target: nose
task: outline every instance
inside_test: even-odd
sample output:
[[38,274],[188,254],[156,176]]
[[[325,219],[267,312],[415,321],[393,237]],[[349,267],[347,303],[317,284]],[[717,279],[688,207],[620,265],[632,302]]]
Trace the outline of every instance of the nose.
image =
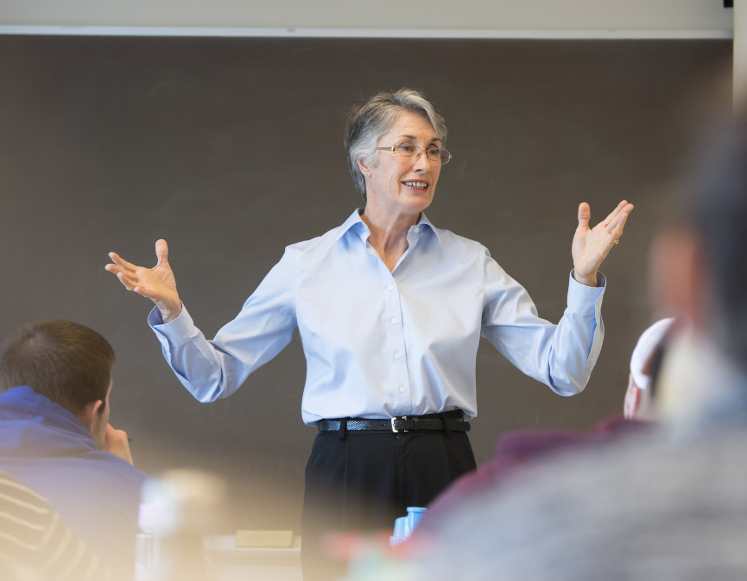
[[426,152],[421,149],[413,165],[413,170],[424,173],[431,170],[431,163],[427,156]]

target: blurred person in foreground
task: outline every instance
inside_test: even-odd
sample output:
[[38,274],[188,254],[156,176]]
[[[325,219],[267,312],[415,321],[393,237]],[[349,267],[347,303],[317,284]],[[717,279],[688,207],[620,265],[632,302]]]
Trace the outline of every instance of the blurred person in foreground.
[[473,495],[494,490],[522,468],[538,460],[581,447],[603,445],[628,435],[641,433],[652,428],[656,419],[655,407],[652,396],[661,356],[665,347],[667,335],[674,319],[666,318],[656,322],[645,330],[639,339],[631,357],[629,380],[624,400],[624,415],[612,415],[601,420],[586,431],[553,428],[543,429],[524,429],[514,430],[502,435],[497,441],[494,458],[460,478],[430,504],[414,534],[419,536],[438,529],[444,518],[448,518],[450,510],[460,510],[462,502]]
[[714,140],[686,188],[680,217],[660,235],[652,253],[651,270],[655,307],[676,309],[690,326],[672,342],[662,368],[658,399],[662,416],[671,429],[662,434],[628,440],[597,450],[580,452],[523,471],[497,494],[485,493],[471,498],[443,524],[421,556],[407,563],[410,581],[513,579],[521,580],[638,579],[747,579],[747,462],[747,267],[747,123],[744,108]]
[[18,330],[4,345],[0,354],[0,467],[49,501],[71,529],[97,553],[118,579],[133,579],[140,487],[147,475],[133,468],[127,435],[109,424],[112,383],[111,372],[115,359],[114,350],[102,336],[88,327],[64,320],[50,320],[32,324]]

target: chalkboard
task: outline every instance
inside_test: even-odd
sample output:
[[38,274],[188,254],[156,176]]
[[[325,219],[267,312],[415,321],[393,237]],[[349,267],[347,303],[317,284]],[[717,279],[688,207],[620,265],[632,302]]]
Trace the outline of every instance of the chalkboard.
[[232,318],[289,244],[314,237],[340,224],[361,202],[347,173],[342,142],[345,110],[381,89],[418,88],[434,101],[446,117],[454,160],[444,168],[428,218],[436,225],[484,243],[501,265],[528,289],[542,316],[555,321],[563,314],[578,202],[590,202],[593,220],[602,218],[624,197],[637,204],[623,238],[602,268],[609,282],[602,310],[607,332],[604,348],[585,393],[566,399],[519,373],[485,342],[477,361],[479,415],[471,435],[478,463],[490,458],[497,435],[509,429],[553,426],[582,429],[609,414],[621,411],[631,349],[652,316],[647,303],[646,253],[659,220],[660,185],[677,171],[690,134],[679,107],[712,72],[730,63],[731,41],[578,41],[61,37],[3,36],[0,40],[0,265],[3,293],[0,327],[3,336],[28,321],[63,317],[91,326],[106,336],[116,350],[111,423],[129,432],[136,464],[151,473],[191,465],[215,472],[228,480],[232,508],[216,528],[299,528],[304,466],[315,434],[299,417],[306,365],[298,337],[277,358],[253,374],[235,395],[212,404],[198,404],[171,373],[146,322],[150,302],[127,291],[103,268],[112,249],[137,264],[154,265],[153,243],[161,236],[168,241],[181,296],[207,337]]

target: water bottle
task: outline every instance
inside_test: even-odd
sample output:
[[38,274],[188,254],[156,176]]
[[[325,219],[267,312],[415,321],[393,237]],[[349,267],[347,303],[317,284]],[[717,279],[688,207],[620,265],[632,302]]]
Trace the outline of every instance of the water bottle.
[[393,536],[390,537],[390,546],[394,546],[402,542],[410,537],[412,533],[419,523],[427,509],[422,507],[407,507],[408,515],[404,517],[400,517],[395,520],[394,531]]

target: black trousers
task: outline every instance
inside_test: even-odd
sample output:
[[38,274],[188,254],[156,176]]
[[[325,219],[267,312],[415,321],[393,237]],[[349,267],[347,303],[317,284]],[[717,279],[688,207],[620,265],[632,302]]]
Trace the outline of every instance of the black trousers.
[[348,431],[345,435],[335,432],[320,432],[316,438],[306,469],[305,492],[302,522],[302,548],[301,553],[304,581],[334,581],[345,574],[345,563],[327,556],[320,543],[325,532],[342,532],[392,530],[396,517],[405,516],[407,506],[426,506],[455,479],[476,467],[473,453],[466,432],[423,431],[397,432]]

